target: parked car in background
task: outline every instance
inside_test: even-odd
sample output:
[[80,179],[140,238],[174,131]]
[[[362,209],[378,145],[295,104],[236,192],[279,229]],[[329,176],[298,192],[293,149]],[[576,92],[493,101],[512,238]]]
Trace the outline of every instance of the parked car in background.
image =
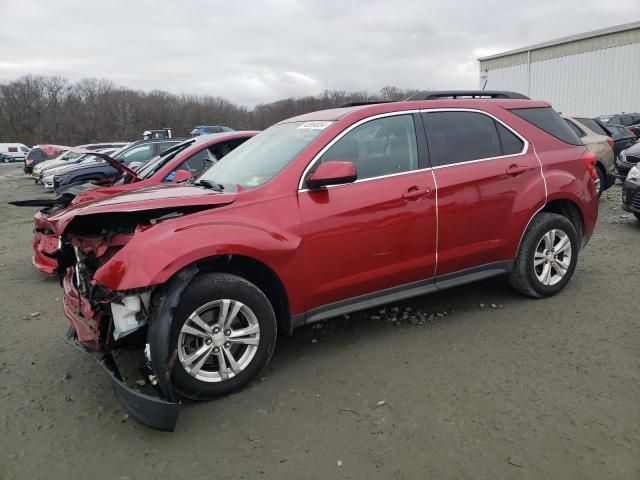
[[[169,139],[161,139],[141,140],[130,144],[113,154],[113,158],[119,162],[114,163],[110,163],[106,161],[88,162],[72,166],[69,170],[66,170],[55,175],[53,179],[53,185],[54,189],[57,193],[62,189],[76,184],[107,179],[116,176],[124,170],[132,169],[142,164],[158,154],[174,145],[183,141],[183,138],[173,138]],[[126,168],[119,168],[123,166]]]
[[506,273],[514,289],[535,299],[560,293],[573,275],[580,251],[593,233],[598,211],[595,157],[547,102],[504,98],[407,101],[331,109],[284,120],[250,139],[191,183],[152,187],[77,204],[49,215],[44,226],[61,239],[57,255],[64,291],[62,304],[71,326],[67,341],[89,352],[106,367],[118,372],[111,353],[125,344],[147,354],[147,374],[165,398],[160,401],[126,386],[115,373],[110,378],[130,415],[155,428],[174,429],[179,396],[203,400],[237,391],[258,375],[271,358],[279,333],[287,335],[302,325]]
[[70,149],[70,147],[57,145],[35,145],[29,152],[25,158],[25,161],[23,171],[28,174],[32,173],[33,167],[40,163],[57,157],[61,153]]
[[631,168],[632,168],[640,164],[640,141],[630,147],[622,151],[616,160],[616,168],[620,178],[623,180],[626,178]]
[[617,125],[610,124],[606,126],[597,119],[578,117],[573,118],[595,133],[602,135],[611,137],[614,142],[614,157],[617,157],[620,152],[632,145],[636,142],[636,136],[628,128]]
[[212,125],[205,125],[201,126],[196,126],[190,133],[191,136],[194,137],[205,134],[221,133],[226,132],[231,132],[234,130],[226,126]]
[[627,211],[632,212],[640,223],[640,165],[636,164],[629,170],[623,185],[622,202],[622,208]]
[[616,125],[609,125],[607,128],[611,135],[611,137],[614,141],[614,154],[617,158],[622,151],[634,145],[637,141],[637,137],[628,127],[624,127]]
[[[50,276],[55,270],[58,264],[53,256],[58,244],[58,238],[46,229],[46,217],[68,206],[86,202],[100,197],[116,195],[125,192],[166,183],[180,183],[200,175],[225,156],[258,132],[246,131],[201,136],[196,139],[187,140],[172,147],[145,164],[134,175],[126,173],[111,183],[98,184],[87,183],[68,188],[56,199],[45,199],[38,205],[38,201],[29,201],[28,206],[40,206],[45,207],[36,213],[34,219],[33,264],[42,272]],[[15,202],[14,205],[24,205],[24,202]]]
[[569,116],[563,115],[566,122],[591,152],[595,154],[596,158],[596,168],[598,176],[597,187],[598,195],[615,184],[615,165],[613,149],[614,145],[614,140],[609,136],[596,133],[574,118]]
[[640,113],[625,113],[617,115],[604,115],[597,118],[607,125],[618,125],[622,126],[627,127],[638,137],[640,137]]
[[[69,162],[76,159],[84,155],[75,151],[62,152],[63,153],[54,159],[42,162],[33,168],[32,176],[33,176],[36,183],[41,183],[44,171],[52,167],[68,164],[75,164],[76,162]],[[110,153],[117,149],[121,148],[129,144],[128,143],[120,142],[116,142],[110,143],[87,144],[74,147],[74,150],[79,150],[100,151],[108,149]]]
[[0,143],[0,154],[5,154],[10,156],[14,158],[14,161],[20,161],[24,160],[30,149],[25,145],[21,143]]
[[147,130],[143,132],[143,140],[157,139],[172,138],[172,132],[170,128],[163,128],[165,129]]
[[0,163],[11,163],[16,161],[16,159],[11,155],[4,153],[0,152]]
[[[88,153],[87,154],[83,154],[73,160],[67,161],[65,165],[61,165],[55,166],[45,169],[42,173],[41,183],[46,191],[53,191],[53,179],[56,175],[63,174],[72,169],[71,166],[80,163],[101,162],[103,160],[95,155]],[[112,148],[103,149],[96,150],[94,152],[109,155],[111,155],[117,150]]]
[[52,159],[41,162],[33,167],[32,174],[33,179],[36,183],[40,183],[41,177],[41,172],[46,168],[65,164],[67,160],[72,160],[82,155],[76,152],[68,151],[62,151],[58,156]]

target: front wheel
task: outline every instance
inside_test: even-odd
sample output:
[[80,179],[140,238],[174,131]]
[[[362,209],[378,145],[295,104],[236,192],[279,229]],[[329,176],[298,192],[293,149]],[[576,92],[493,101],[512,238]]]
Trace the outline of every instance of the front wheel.
[[174,313],[170,337],[170,351],[177,351],[177,358],[172,370],[172,384],[178,394],[193,399],[202,400],[232,393],[245,385],[259,373],[268,363],[274,350],[277,333],[277,323],[272,305],[262,291],[246,279],[232,274],[219,273],[197,275],[184,291]]
[[573,225],[566,217],[551,213],[540,213],[531,222],[525,233],[515,260],[514,268],[509,279],[512,286],[519,292],[531,297],[540,298],[554,295],[564,288],[570,279],[576,267],[580,243],[578,235]]

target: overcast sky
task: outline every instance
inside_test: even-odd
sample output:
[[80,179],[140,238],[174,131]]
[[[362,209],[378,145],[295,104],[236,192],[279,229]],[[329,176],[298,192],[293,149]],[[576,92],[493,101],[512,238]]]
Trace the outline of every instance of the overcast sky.
[[102,0],[0,0],[0,82],[27,74],[60,75],[75,80],[85,77],[107,78],[120,85],[145,90],[160,89],[173,92],[217,95],[248,106],[285,97],[319,93],[325,89],[363,90],[374,91],[389,84],[404,88],[476,88],[478,84],[478,57],[560,37],[637,20],[637,0],[606,2],[599,0],[474,1],[379,0]]

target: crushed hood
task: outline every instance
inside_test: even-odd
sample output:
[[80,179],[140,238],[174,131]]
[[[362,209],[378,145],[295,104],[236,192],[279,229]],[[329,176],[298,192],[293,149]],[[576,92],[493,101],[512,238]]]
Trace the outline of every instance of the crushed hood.
[[165,184],[119,194],[107,197],[102,197],[86,202],[71,206],[50,216],[47,220],[52,230],[58,235],[62,235],[73,219],[80,216],[87,216],[91,215],[151,211],[164,211],[175,208],[177,212],[195,207],[214,208],[233,203],[237,195],[236,192],[225,193],[194,186],[184,185]]

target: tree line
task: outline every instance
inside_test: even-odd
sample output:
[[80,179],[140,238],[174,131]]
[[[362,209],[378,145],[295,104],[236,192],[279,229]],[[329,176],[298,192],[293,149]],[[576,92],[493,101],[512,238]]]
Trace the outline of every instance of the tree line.
[[347,103],[379,100],[390,101],[402,99],[416,91],[387,86],[375,93],[328,90],[314,96],[292,97],[258,105],[251,109],[220,97],[183,94],[179,95],[157,90],[147,92],[121,87],[108,80],[87,78],[74,83],[64,78],[27,75],[18,79],[0,84],[0,142],[19,142],[29,145],[53,143],[67,145],[112,141],[138,140],[146,129],[170,127],[175,136],[187,136],[194,126],[205,124],[226,125],[236,130],[263,129],[283,119],[313,111],[341,106]]

